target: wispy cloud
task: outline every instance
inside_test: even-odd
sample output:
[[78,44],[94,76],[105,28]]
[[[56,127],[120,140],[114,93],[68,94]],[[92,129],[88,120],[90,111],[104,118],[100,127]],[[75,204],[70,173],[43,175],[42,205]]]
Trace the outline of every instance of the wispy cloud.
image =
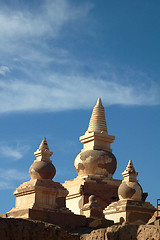
[[0,66],[0,75],[4,75],[3,76],[8,72],[10,72],[9,68],[6,66]]
[[[76,19],[83,19],[91,9],[93,5],[89,3],[84,4],[80,4],[76,6],[71,5],[69,1],[65,0],[46,0],[42,1],[38,1],[35,7],[32,6],[28,7],[25,0],[20,8],[15,5],[9,4],[5,4],[1,5],[0,12],[0,43],[1,56],[6,56],[6,54],[11,57],[25,60],[29,60],[33,61],[34,55],[35,53],[35,57],[39,55],[44,55],[44,59],[46,59],[46,50],[48,56],[50,51],[51,51],[57,48],[53,45],[55,38],[59,38],[63,33],[62,29],[67,23],[72,22]],[[43,56],[41,60],[42,62]]]
[[29,178],[28,174],[26,172],[20,171],[16,169],[6,169],[8,170],[1,168],[0,169],[0,190],[9,189],[13,189],[17,186],[14,185],[16,185],[16,181],[20,181],[19,182],[23,181],[27,181]]
[[[124,70],[123,73],[118,72],[112,67],[108,67],[101,62],[93,64],[80,60],[73,56],[72,51],[68,48],[63,48],[63,42],[65,42],[65,34],[68,29],[73,33],[70,29],[74,28],[79,30],[80,21],[85,21],[94,5],[86,1],[85,3],[74,4],[66,0],[44,0],[37,3],[33,8],[28,5],[26,1],[21,1],[22,5],[18,4],[16,6],[2,4],[0,11],[0,49],[1,51],[0,62],[4,62],[0,68],[0,74],[4,76],[0,81],[0,113],[23,111],[61,111],[71,109],[76,109],[87,108],[93,106],[97,97],[102,97],[104,105],[109,105],[117,104],[126,105],[148,105],[150,106],[160,104],[159,90],[159,86],[155,84],[153,80],[148,78],[147,74],[143,74],[132,70],[128,71]],[[7,151],[9,155],[16,159],[21,158],[21,151],[9,148]],[[81,69],[90,68],[91,75],[84,74],[87,73]],[[11,74],[6,74],[9,70]],[[14,1],[18,3],[18,0]]]
[[151,105],[149,106],[160,104],[159,87],[154,84],[146,87],[144,83],[137,85],[124,85],[115,81],[110,81],[106,79],[100,79],[86,78],[78,76],[60,76],[51,76],[49,80],[41,83],[37,84],[33,82],[24,82],[17,80],[11,80],[6,83],[5,81],[0,81],[0,111],[1,113],[17,111],[60,111],[64,110],[73,109],[87,108],[94,105],[96,97],[102,97],[104,105],[109,105],[117,104],[126,105]]
[[4,180],[27,180],[25,179],[29,178],[28,174],[23,172],[16,169],[6,169],[8,170],[1,168],[0,169],[0,178]]
[[3,143],[1,143],[0,146],[1,156],[3,156],[5,158],[12,159],[10,160],[15,161],[21,159],[30,148],[28,147],[30,146],[10,146]]
[[64,0],[46,0],[42,1],[39,1],[36,6],[28,8],[25,6],[26,2],[24,0],[24,5],[21,9],[7,5],[1,6],[0,15],[0,33],[2,33],[1,38],[8,38],[13,37],[16,39],[25,37],[25,38],[45,36],[46,38],[53,37],[57,37],[61,28],[66,22],[70,20],[74,20],[83,16],[84,17],[92,7],[93,5],[89,3],[77,5],[75,7],[68,2],[70,1]]
[[13,183],[6,181],[8,182],[1,180],[0,181],[0,190],[14,189]]

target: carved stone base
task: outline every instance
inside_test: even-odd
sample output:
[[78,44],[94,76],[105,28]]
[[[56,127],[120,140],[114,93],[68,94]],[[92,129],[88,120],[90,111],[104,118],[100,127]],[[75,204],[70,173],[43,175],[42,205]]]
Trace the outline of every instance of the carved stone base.
[[113,222],[116,223],[120,223],[125,222],[129,224],[146,224],[151,217],[155,211],[155,208],[148,202],[139,201],[125,200],[119,200],[119,201],[112,203],[103,211],[106,219],[115,221]]
[[97,199],[98,204],[100,204],[104,210],[111,202],[119,200],[118,199],[118,188],[121,182],[121,180],[111,179],[113,178],[108,178],[100,176],[95,176],[89,175],[85,177],[78,177],[72,180],[66,181],[63,185],[69,192],[69,193],[66,198],[66,206],[70,209],[76,214],[83,214],[83,211],[81,210],[86,203],[88,203],[90,195],[95,195]]

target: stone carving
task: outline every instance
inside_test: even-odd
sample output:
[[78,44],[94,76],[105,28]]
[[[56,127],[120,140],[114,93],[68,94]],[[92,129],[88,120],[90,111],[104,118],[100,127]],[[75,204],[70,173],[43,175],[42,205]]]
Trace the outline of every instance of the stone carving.
[[97,218],[99,219],[104,218],[103,209],[101,205],[97,203],[97,199],[95,195],[91,195],[89,198],[89,202],[85,204],[82,208],[82,211],[86,213],[84,215],[91,218]]

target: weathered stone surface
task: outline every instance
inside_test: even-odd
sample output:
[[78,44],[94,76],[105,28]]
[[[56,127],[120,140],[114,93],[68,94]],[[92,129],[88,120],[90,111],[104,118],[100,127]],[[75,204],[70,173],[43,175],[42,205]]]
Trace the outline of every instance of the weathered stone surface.
[[0,218],[0,239],[3,240],[38,240],[78,240],[80,235],[76,234],[72,234],[68,233],[64,230],[56,225],[50,224],[44,222],[36,221],[21,219],[14,219],[10,218],[8,219]]
[[105,228],[113,225],[114,223],[113,221],[104,219],[98,219],[88,218],[87,220],[87,224],[89,228],[96,229],[101,228]]
[[89,196],[94,195],[97,197],[97,201],[103,208],[103,209],[107,207],[111,202],[119,200],[118,199],[118,188],[122,180],[103,178],[104,177],[88,176],[85,179],[80,177],[78,177],[72,180],[66,181],[63,185],[69,192],[68,196],[66,198],[66,206],[75,213],[78,214],[82,214],[80,210],[83,206],[84,204],[88,203]]
[[107,228],[103,228],[91,231],[91,229],[75,229],[74,234],[66,232],[65,230],[55,225],[44,222],[30,220],[7,218],[9,219],[0,218],[0,240],[40,240],[97,240],[154,240],[160,240],[160,227],[152,225],[114,225]]
[[82,152],[78,154],[75,160],[75,165],[78,175],[86,175],[86,176],[90,174],[93,175],[100,175],[105,176],[107,177],[111,175],[112,176],[115,171],[117,167],[117,161],[115,157],[111,152],[102,150],[85,150],[87,151],[82,151]]
[[88,234],[81,235],[81,240],[124,240],[159,240],[160,238],[160,228],[155,226],[151,226],[143,225],[139,226],[131,225],[127,225],[123,226],[112,226],[107,228],[95,230]]
[[137,240],[159,240],[160,238],[160,227],[153,226],[141,225],[138,230],[137,236]]

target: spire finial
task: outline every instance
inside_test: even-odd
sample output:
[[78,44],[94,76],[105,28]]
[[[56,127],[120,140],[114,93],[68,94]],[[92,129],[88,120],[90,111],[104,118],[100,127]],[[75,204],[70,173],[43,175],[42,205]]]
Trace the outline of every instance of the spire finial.
[[37,159],[37,161],[49,161],[49,162],[51,161],[50,158],[52,156],[53,152],[50,152],[48,144],[46,138],[44,137],[39,147],[35,153],[34,153]]
[[39,150],[42,150],[47,151],[45,150],[49,151],[49,149],[47,141],[45,137],[44,137],[39,147]]
[[97,102],[93,110],[89,125],[88,130],[88,132],[100,132],[98,133],[103,132],[101,131],[107,132],[107,126],[105,117],[105,113],[104,108],[102,104],[101,98],[98,98]]
[[98,98],[97,101],[96,105],[102,105],[103,107],[102,102],[101,98]]
[[137,181],[137,178],[136,180],[138,173],[139,172],[136,172],[132,162],[132,160],[129,160],[128,164],[125,170],[122,174],[124,178],[124,181],[126,179],[130,179],[131,181],[131,179],[135,181]]
[[56,172],[56,170],[50,159],[51,155],[52,157],[53,152],[50,152],[47,142],[45,137],[44,137],[39,147],[35,153],[36,159],[32,165],[31,166],[29,170],[30,177],[33,179],[52,179],[54,176]]
[[130,173],[134,173],[133,172],[135,173],[136,172],[132,162],[132,160],[129,160],[128,164],[126,168],[126,171]]

